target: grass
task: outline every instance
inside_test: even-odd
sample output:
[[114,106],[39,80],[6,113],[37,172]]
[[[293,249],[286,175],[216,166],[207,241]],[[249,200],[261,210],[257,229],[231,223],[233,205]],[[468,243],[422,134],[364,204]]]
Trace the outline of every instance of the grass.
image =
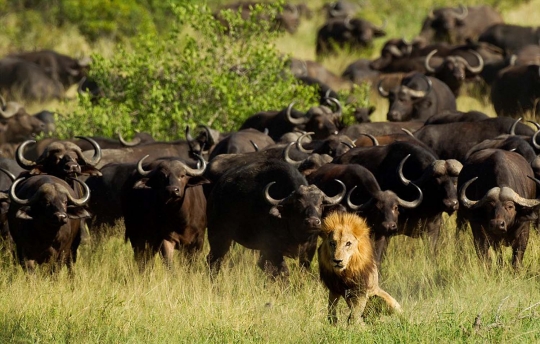
[[[348,327],[345,322],[348,311],[343,301],[339,305],[338,326],[330,326],[326,320],[327,292],[319,280],[316,260],[310,272],[302,271],[295,260],[287,260],[291,271],[289,283],[271,281],[256,267],[257,253],[235,245],[215,283],[210,281],[205,260],[209,247],[190,266],[179,254],[171,271],[166,270],[157,257],[154,266],[139,274],[129,244],[124,243],[122,224],[110,231],[114,234],[80,247],[74,278],[70,279],[65,269],[54,277],[40,272],[30,276],[13,262],[9,253],[0,252],[0,343],[161,343],[165,342],[184,343],[395,343],[469,342],[474,343],[513,342],[540,342],[540,238],[536,230],[532,231],[522,270],[515,273],[508,263],[499,268],[485,268],[479,261],[474,251],[470,231],[456,235],[452,217],[445,222],[437,256],[430,253],[424,240],[401,236],[393,238],[381,270],[381,286],[400,302],[404,310],[402,315],[371,315],[363,327]],[[49,48],[74,55],[98,52],[109,57],[115,44],[104,40],[89,44],[73,27],[63,32],[47,30],[25,32],[17,42],[9,40],[9,29],[20,24],[15,17],[7,15],[0,18],[6,30],[0,34],[0,47],[6,52],[18,49]],[[389,36],[412,38],[419,30],[421,17],[435,2],[424,0],[414,5],[396,0],[388,3],[367,1],[363,13],[376,23],[382,23],[387,12]],[[285,35],[276,42],[277,48],[298,58],[315,59],[314,46],[316,29],[323,21],[320,12],[312,21],[303,23],[296,35]],[[509,22],[530,25],[535,24],[539,14],[540,0],[534,0],[521,6],[505,10],[504,16]],[[347,54],[322,61],[327,68],[338,74],[355,58],[375,56],[384,39],[376,42],[372,51]],[[458,99],[458,108],[463,111],[480,110],[494,116],[492,106],[466,95]],[[388,103],[373,93],[370,100],[378,107],[373,119],[384,121]],[[49,107],[67,113],[73,102],[51,103]],[[510,262],[510,250],[505,248],[505,261]],[[319,8],[323,1],[314,1],[313,8]],[[481,324],[472,326],[479,314]]]
[[[215,282],[210,281],[205,259],[208,248],[190,266],[179,254],[171,271],[166,270],[157,257],[154,266],[139,274],[130,246],[117,234],[81,247],[74,278],[70,279],[64,268],[57,277],[41,273],[29,275],[13,264],[6,254],[1,261],[3,272],[0,276],[0,342],[152,343],[173,342],[222,343],[227,342],[258,343],[262,342],[307,343],[349,342],[354,343],[393,342],[503,342],[519,340],[531,342],[540,340],[540,289],[540,250],[538,233],[533,231],[522,272],[514,272],[508,263],[499,268],[488,269],[481,265],[474,252],[470,233],[463,233],[456,239],[453,218],[447,220],[439,246],[439,254],[431,255],[424,240],[400,236],[392,239],[386,259],[383,264],[381,285],[403,305],[403,315],[371,315],[363,327],[346,326],[347,311],[344,301],[339,304],[338,326],[330,326],[326,320],[326,306],[327,292],[318,278],[316,260],[311,272],[302,271],[294,260],[287,260],[291,271],[289,283],[271,281],[256,266],[257,254],[236,245]],[[480,313],[481,325],[474,329],[473,322]],[[510,249],[505,250],[505,260],[510,261]],[[115,232],[122,232],[120,224]]]

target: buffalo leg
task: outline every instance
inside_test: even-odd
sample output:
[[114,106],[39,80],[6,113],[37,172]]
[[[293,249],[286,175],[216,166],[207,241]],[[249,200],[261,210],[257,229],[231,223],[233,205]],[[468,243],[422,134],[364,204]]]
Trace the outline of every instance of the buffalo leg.
[[262,252],[258,262],[258,266],[269,275],[275,278],[280,276],[285,277],[289,277],[289,271],[287,266],[281,253],[269,252]]
[[483,229],[481,225],[477,223],[471,223],[471,227],[473,235],[475,249],[479,258],[483,261],[484,264],[490,265],[491,261],[489,257],[489,250],[490,244],[486,237]]
[[433,254],[437,254],[437,245],[440,234],[440,230],[442,225],[442,213],[439,214],[427,219],[426,225],[427,235],[429,240],[430,250]]
[[389,244],[390,239],[391,238],[383,235],[381,236],[376,236],[375,239],[375,258],[379,269],[382,261],[382,258],[385,257],[387,248]]
[[310,270],[310,265],[313,259],[316,252],[317,246],[317,241],[318,237],[314,236],[316,237],[311,238],[308,242],[304,244],[300,247],[299,258],[299,263],[301,267],[307,269],[305,270]]
[[168,269],[172,268],[173,259],[175,243],[172,242],[167,240],[163,240],[160,247],[160,252],[163,259]]
[[232,240],[228,238],[216,238],[209,234],[208,239],[210,246],[210,251],[207,257],[207,262],[209,265],[212,275],[213,275],[219,272],[224,257],[228,252],[232,243]]
[[512,264],[514,269],[519,269],[522,265],[524,253],[528,245],[530,227],[530,223],[524,223],[518,232],[519,234],[518,238],[515,239],[512,245],[513,254],[512,259]]

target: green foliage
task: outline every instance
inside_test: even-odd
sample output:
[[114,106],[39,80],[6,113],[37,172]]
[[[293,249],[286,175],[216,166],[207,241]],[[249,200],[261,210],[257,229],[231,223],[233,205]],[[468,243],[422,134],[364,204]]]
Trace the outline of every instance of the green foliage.
[[84,96],[77,108],[59,123],[59,135],[68,137],[77,134],[89,134],[110,136],[120,129],[128,135],[136,131],[145,131],[161,139],[176,139],[187,125],[206,124],[223,131],[236,130],[246,118],[260,111],[284,108],[292,100],[303,102],[305,106],[315,101],[315,90],[311,87],[299,85],[287,70],[285,57],[281,56],[271,42],[279,33],[270,30],[271,21],[258,20],[263,14],[269,17],[276,6],[257,6],[250,20],[242,20],[238,13],[227,12],[224,16],[231,26],[228,30],[214,19],[209,9],[205,6],[187,4],[173,7],[177,20],[174,30],[165,37],[159,38],[153,34],[142,35],[134,43],[133,49],[128,51],[119,46],[116,54],[109,60],[95,54],[91,75],[99,82],[106,96],[94,104]]

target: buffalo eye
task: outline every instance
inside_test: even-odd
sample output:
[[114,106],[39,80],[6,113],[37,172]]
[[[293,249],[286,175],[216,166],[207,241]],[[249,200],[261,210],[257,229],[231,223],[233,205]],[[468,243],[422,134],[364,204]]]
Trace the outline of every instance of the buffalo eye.
[[334,241],[330,241],[329,244],[332,248],[335,248],[336,246],[336,242]]

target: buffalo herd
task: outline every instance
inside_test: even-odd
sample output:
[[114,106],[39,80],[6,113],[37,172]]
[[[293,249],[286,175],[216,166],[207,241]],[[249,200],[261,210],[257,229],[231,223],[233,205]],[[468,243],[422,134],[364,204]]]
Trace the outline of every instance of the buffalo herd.
[[[330,213],[345,212],[359,214],[369,226],[376,264],[384,260],[389,242],[396,235],[427,238],[435,255],[443,226],[443,214],[454,215],[458,231],[471,227],[476,252],[483,263],[489,264],[491,247],[502,264],[502,246],[512,247],[512,265],[519,270],[528,242],[530,225],[537,226],[540,207],[540,145],[538,138],[540,123],[522,121],[523,115],[540,110],[539,30],[505,24],[499,12],[487,6],[434,8],[427,16],[417,37],[410,42],[394,37],[385,43],[377,59],[355,61],[341,77],[326,70],[319,62],[293,59],[288,67],[303,82],[320,86],[320,104],[307,109],[292,101],[277,109],[261,109],[247,118],[237,131],[221,133],[202,123],[193,133],[188,126],[183,137],[171,142],[155,141],[149,134],[139,133],[132,142],[100,137],[76,137],[68,141],[49,137],[36,141],[35,136],[43,132],[54,134],[54,122],[46,112],[30,115],[19,100],[39,101],[65,97],[66,88],[86,82],[89,61],[75,59],[49,50],[12,54],[0,60],[0,187],[0,234],[18,262],[27,271],[47,262],[55,270],[66,265],[71,273],[79,245],[95,236],[106,235],[108,227],[123,219],[126,242],[130,243],[141,270],[158,252],[170,267],[175,248],[192,261],[202,250],[206,237],[209,245],[207,260],[211,276],[218,274],[233,243],[260,252],[258,266],[273,278],[289,275],[285,257],[297,258],[301,267],[308,270],[316,252],[323,221]],[[356,16],[359,9],[349,2],[340,0],[324,6],[326,21],[316,36],[316,53],[319,59],[346,49],[368,48],[374,39],[386,35],[384,29]],[[379,95],[389,101],[388,122],[372,122],[369,116],[374,109],[356,109],[354,113],[347,113],[336,92],[344,86],[366,81],[372,82]],[[490,88],[492,102],[498,116],[494,119],[479,111],[461,112],[455,102],[466,82],[482,82]],[[259,17],[294,35],[301,17],[310,18],[312,13],[306,5],[288,5],[276,17]],[[227,7],[247,18],[255,3],[240,3]],[[226,17],[216,11],[214,18],[226,26]],[[357,121],[351,124],[343,119],[348,114]]]

